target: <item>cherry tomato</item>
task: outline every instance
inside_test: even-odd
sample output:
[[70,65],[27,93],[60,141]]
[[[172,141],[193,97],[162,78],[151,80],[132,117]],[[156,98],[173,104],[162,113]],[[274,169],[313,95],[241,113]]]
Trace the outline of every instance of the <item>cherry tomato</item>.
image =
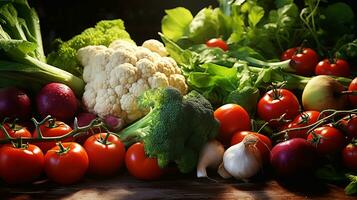
[[282,61],[291,59],[293,55],[294,56],[297,52],[297,51],[299,48],[300,47],[295,47],[293,48],[287,49],[287,50],[283,52],[280,58],[281,61],[282,59]]
[[357,171],[357,146],[354,144],[349,144],[343,149],[342,153],[342,157],[343,163],[348,169],[355,171]]
[[[260,118],[268,122],[273,119],[279,119],[284,113],[285,115],[284,119],[291,120],[295,118],[299,114],[300,106],[298,100],[294,94],[288,90],[284,89],[275,89],[267,92],[258,102],[257,111]],[[273,127],[277,127],[282,124],[275,121],[268,123]]]
[[41,174],[43,170],[44,164],[44,156],[40,148],[32,144],[24,145],[20,148],[15,147],[11,144],[6,144],[0,148],[0,175],[2,179],[6,182],[10,184],[17,184],[30,183],[36,180]]
[[[294,120],[288,124],[286,128],[288,129],[293,128],[299,128],[308,126],[316,122],[317,122],[320,112],[316,111],[306,111],[296,116]],[[308,135],[307,132],[310,129],[306,128],[308,129],[304,129],[291,131],[288,132],[288,135],[290,139],[295,138],[302,138],[306,139]]]
[[[73,142],[63,143],[58,145],[63,145],[64,150],[60,146],[56,146],[49,150],[45,155],[45,172],[48,178],[53,181],[60,184],[66,185],[75,183],[79,181],[83,177],[87,170],[89,165],[89,161],[88,156],[84,148],[80,144]],[[100,162],[100,160],[97,161]]]
[[272,148],[272,144],[270,139],[266,136],[262,134],[254,132],[248,131],[238,131],[233,134],[231,141],[231,146],[232,146],[241,142],[242,142],[245,136],[252,134],[258,137],[259,140],[258,141],[256,145],[260,152],[261,152],[264,162],[269,162],[270,158],[270,151]]
[[[353,91],[357,92],[357,77],[353,79],[353,80],[350,84],[348,89],[349,91]],[[357,107],[357,95],[349,95],[349,99],[351,107],[355,107],[353,108]]]
[[291,67],[295,69],[296,74],[307,76],[310,76],[314,74],[316,65],[317,65],[318,61],[318,57],[317,53],[313,50],[309,48],[304,48],[296,47],[287,50],[282,54],[281,59],[282,60],[286,60],[291,59],[290,64]]
[[165,170],[160,168],[159,166],[156,158],[150,158],[145,155],[144,147],[143,143],[136,143],[129,147],[127,151],[125,158],[125,163],[128,170],[130,174],[139,179],[146,180],[155,180],[159,178],[164,174]]
[[229,50],[228,49],[228,44],[227,46],[226,42],[219,38],[215,38],[211,39],[206,42],[206,46],[211,47],[216,47],[220,48],[225,51]]
[[312,143],[316,144],[317,151],[319,155],[323,155],[334,154],[340,152],[343,148],[345,144],[345,138],[341,131],[333,127],[328,126],[324,126],[322,127],[316,128],[313,132],[308,135],[307,140],[312,142]]
[[352,116],[348,116],[344,117],[341,121],[341,125],[343,130],[347,134],[347,138],[349,142],[353,140],[351,139],[357,139],[357,115],[350,115]]
[[89,159],[89,167],[88,171],[94,175],[103,176],[107,176],[115,174],[120,168],[123,165],[125,156],[125,147],[123,143],[119,139],[117,136],[110,134],[106,140],[107,133],[101,133],[92,136],[88,138],[84,144],[84,147],[88,155]]
[[249,115],[245,109],[239,105],[235,104],[227,104],[218,108],[214,113],[214,117],[218,120],[220,124],[220,128],[218,138],[223,144],[229,144],[229,143],[234,132],[241,131],[247,131],[251,130],[251,123]]
[[[66,124],[60,121],[56,121],[52,122],[48,122],[40,126],[40,131],[41,129],[42,136],[47,137],[52,137],[61,136],[66,134],[73,130],[72,129],[72,128]],[[45,141],[47,142],[42,142],[34,143],[39,147],[40,147],[43,152],[45,153],[52,148],[56,146],[56,141]],[[69,142],[73,141],[73,137],[69,137],[62,140],[60,141],[65,142]],[[36,130],[35,130],[33,134],[33,138],[37,138],[38,136],[38,134]]]
[[[5,123],[3,125],[7,132],[9,133],[10,137],[15,138],[31,138],[32,136],[30,132],[27,128],[16,124],[11,124]],[[0,139],[5,139],[6,137],[3,131],[0,128]]]
[[332,62],[328,59],[324,59],[318,63],[315,69],[315,74],[318,75],[330,75],[344,77],[349,77],[351,73],[350,70],[349,64],[345,60],[341,59],[337,59]]

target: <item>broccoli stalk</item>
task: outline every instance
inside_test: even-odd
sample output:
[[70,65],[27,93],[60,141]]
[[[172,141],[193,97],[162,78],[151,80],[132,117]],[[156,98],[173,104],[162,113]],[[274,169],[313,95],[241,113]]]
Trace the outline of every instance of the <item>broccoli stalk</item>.
[[195,169],[198,159],[200,150],[207,141],[214,138],[217,135],[219,126],[213,115],[214,110],[209,102],[201,95],[197,91],[192,91],[183,97],[178,90],[174,88],[169,87],[167,88],[157,89],[146,91],[138,100],[139,107],[150,110],[147,115],[129,126],[117,134],[123,142],[127,145],[140,141],[144,143],[145,152],[148,156],[157,158],[159,166],[163,168],[170,163],[176,163],[179,169],[183,173],[188,173]]
[[34,9],[30,8],[26,0],[5,0],[0,3],[0,78],[0,87],[11,86],[16,86],[33,90],[34,89],[38,89],[44,84],[51,82],[60,82],[65,84],[72,88],[75,93],[79,96],[82,94],[84,88],[84,84],[83,80],[63,70],[47,64],[43,50],[38,17]]

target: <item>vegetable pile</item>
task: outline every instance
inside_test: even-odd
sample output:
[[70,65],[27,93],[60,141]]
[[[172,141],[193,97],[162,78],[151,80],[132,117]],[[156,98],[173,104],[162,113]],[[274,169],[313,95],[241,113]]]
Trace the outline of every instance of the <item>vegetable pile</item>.
[[272,174],[274,178],[285,181],[315,177],[329,183],[345,186],[346,195],[355,195],[357,190],[357,101],[356,52],[357,30],[355,26],[355,15],[351,7],[342,2],[333,3],[317,0],[307,0],[299,6],[292,0],[219,0],[220,8],[205,7],[194,16],[188,9],[181,7],[167,10],[162,22],[161,42],[153,39],[147,40],[140,46],[130,39],[121,19],[104,20],[67,41],[55,39],[56,47],[46,58],[43,50],[38,17],[34,9],[29,6],[26,0],[10,0],[0,3],[0,152],[0,179],[9,184],[26,184],[45,178],[58,184],[66,185],[77,183],[87,174],[103,177],[117,175],[124,165],[131,175],[142,180],[156,180],[171,173],[192,174],[196,170],[197,178],[208,178],[214,174],[221,177],[254,182],[256,177]]

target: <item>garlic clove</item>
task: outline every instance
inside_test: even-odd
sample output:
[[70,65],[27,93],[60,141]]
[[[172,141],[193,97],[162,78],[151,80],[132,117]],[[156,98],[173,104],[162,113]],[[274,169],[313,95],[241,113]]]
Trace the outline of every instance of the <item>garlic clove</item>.
[[218,169],[218,171],[217,171],[219,175],[223,178],[227,179],[232,177],[232,175],[228,173],[224,167],[223,161],[219,166]]

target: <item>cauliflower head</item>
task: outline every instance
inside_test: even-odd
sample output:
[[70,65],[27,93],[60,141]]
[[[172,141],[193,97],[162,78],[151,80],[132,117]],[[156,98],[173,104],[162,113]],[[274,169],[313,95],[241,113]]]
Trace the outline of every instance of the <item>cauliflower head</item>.
[[87,110],[96,113],[101,117],[105,117],[109,115],[122,118],[126,122],[131,122],[145,115],[147,111],[140,109],[136,102],[137,97],[149,89],[166,87],[170,86],[178,89],[184,96],[188,91],[188,87],[186,83],[185,78],[181,73],[181,70],[173,59],[169,57],[166,49],[160,41],[151,39],[144,42],[141,47],[125,40],[114,40],[108,47],[104,46],[89,46],[79,49],[77,53],[77,58],[84,67],[83,74],[84,81],[86,82],[85,91],[82,98],[83,103]]

